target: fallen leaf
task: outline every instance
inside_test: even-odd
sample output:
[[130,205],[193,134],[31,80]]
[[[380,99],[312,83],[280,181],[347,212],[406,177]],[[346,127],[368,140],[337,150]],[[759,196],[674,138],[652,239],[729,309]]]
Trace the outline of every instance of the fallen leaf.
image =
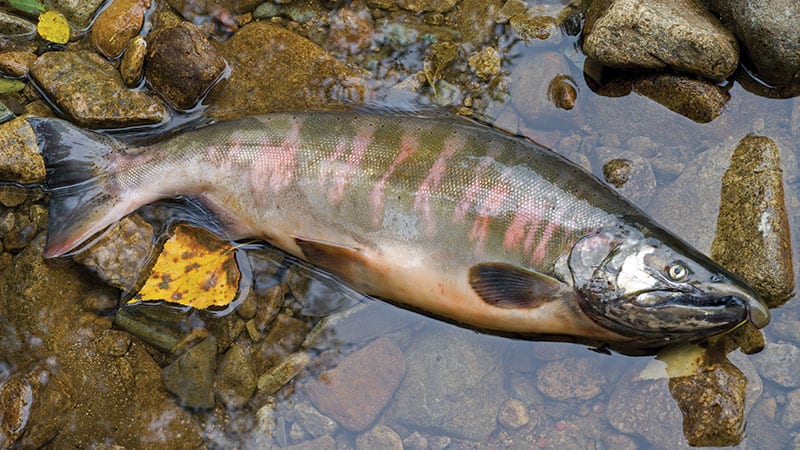
[[236,298],[241,274],[236,262],[234,248],[205,230],[180,224],[175,230],[173,236],[165,242],[163,249],[143,287],[127,304],[145,301],[165,301],[202,309],[212,306],[225,306]]
[[68,42],[70,34],[69,24],[64,16],[59,11],[48,11],[40,14],[37,29],[38,32],[41,37],[51,42],[59,44],[64,44]]
[[45,11],[46,9],[44,5],[41,1],[37,0],[8,0],[8,4],[13,8],[19,11],[26,13],[35,15]]

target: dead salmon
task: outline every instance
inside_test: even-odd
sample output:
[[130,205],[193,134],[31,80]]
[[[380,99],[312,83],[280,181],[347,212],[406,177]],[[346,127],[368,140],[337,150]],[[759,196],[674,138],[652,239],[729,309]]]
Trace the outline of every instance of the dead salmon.
[[603,343],[650,347],[701,339],[736,327],[748,320],[761,328],[769,322],[769,311],[754,292],[740,280],[654,223],[644,214],[590,174],[551,151],[527,139],[458,118],[401,116],[380,113],[334,112],[265,115],[218,123],[185,133],[159,143],[135,148],[57,119],[30,118],[47,165],[50,202],[46,257],[65,255],[137,208],[161,199],[187,196],[199,200],[224,226],[228,238],[257,238],[334,274],[356,290],[481,329],[526,334],[571,336]]

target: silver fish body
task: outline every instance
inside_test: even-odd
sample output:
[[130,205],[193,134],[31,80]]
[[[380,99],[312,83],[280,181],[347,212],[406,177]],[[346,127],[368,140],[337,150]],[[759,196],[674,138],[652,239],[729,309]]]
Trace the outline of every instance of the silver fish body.
[[602,343],[624,343],[645,347],[697,340],[735,327],[748,320],[762,327],[770,320],[767,308],[744,283],[652,222],[649,218],[591,175],[551,151],[528,140],[464,120],[436,117],[400,117],[377,113],[337,113],[271,114],[219,123],[141,148],[132,148],[55,119],[29,119],[37,134],[47,166],[51,198],[47,256],[66,254],[137,207],[165,198],[189,195],[199,200],[222,222],[231,238],[258,238],[337,275],[355,289],[478,328],[513,333],[574,336]]

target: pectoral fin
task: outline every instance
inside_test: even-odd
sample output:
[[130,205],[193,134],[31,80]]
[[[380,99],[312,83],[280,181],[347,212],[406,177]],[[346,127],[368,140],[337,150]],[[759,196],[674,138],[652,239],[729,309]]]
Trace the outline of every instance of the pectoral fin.
[[483,263],[470,267],[469,272],[469,282],[474,291],[487,303],[493,306],[506,309],[525,308],[535,308],[551,301],[563,299],[568,296],[573,294],[571,288],[558,280],[549,276],[513,265],[504,263]]
[[331,242],[295,236],[294,238],[295,242],[301,250],[306,260],[312,264],[327,270],[341,278],[345,282],[357,288],[364,281],[363,266],[363,256],[360,249],[355,247],[343,245]]

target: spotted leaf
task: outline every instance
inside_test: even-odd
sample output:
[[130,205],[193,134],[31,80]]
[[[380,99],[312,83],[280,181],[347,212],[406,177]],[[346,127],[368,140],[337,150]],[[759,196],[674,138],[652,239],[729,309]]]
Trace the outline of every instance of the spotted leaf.
[[241,274],[236,262],[234,248],[205,230],[180,224],[175,230],[173,235],[166,243],[143,287],[128,303],[136,303],[144,301],[165,301],[202,309],[212,306],[223,306],[235,299]]

